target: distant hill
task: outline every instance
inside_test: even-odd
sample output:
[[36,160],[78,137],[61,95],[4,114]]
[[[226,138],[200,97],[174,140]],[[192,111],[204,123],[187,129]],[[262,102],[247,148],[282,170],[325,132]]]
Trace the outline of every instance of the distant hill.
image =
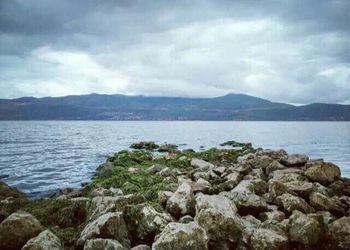
[[36,98],[30,97],[25,97],[17,99],[0,99],[0,120],[238,120],[263,121],[350,121],[350,105],[328,104],[318,103],[301,106],[297,106],[281,103],[272,102],[261,98],[240,94],[229,94],[221,97],[211,98],[156,97],[113,95],[90,94],[90,95]]

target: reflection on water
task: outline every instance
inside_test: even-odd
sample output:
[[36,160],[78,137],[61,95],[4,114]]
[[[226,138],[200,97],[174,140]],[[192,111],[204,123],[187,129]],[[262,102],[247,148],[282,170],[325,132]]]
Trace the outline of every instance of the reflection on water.
[[234,140],[246,142],[252,142],[254,146],[275,149],[283,148],[292,153],[305,153],[314,158],[321,158],[336,163],[341,167],[343,176],[350,176],[350,123],[346,122],[168,122],[164,121],[146,122],[94,121],[33,121],[23,122],[8,121],[0,123],[0,175],[9,175],[4,181],[11,185],[15,186],[27,193],[34,195],[41,194],[64,187],[79,187],[81,183],[89,180],[97,166],[106,160],[107,156],[117,151],[127,148],[131,143],[141,140],[153,140],[159,143],[167,142],[179,144],[181,148],[190,148],[198,149],[202,146],[209,148],[228,140]]

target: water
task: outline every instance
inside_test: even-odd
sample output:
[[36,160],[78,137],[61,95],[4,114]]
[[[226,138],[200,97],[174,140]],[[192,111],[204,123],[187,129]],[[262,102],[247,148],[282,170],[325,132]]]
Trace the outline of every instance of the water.
[[191,148],[198,149],[202,146],[210,148],[228,140],[235,140],[245,142],[252,142],[254,146],[273,149],[284,148],[290,153],[305,153],[314,158],[323,158],[340,166],[343,176],[350,176],[350,122],[168,122],[164,121],[154,122],[87,121],[34,121],[22,122],[6,121],[0,123],[0,175],[10,175],[2,180],[33,196],[41,195],[59,188],[68,187],[79,187],[81,183],[88,181],[98,165],[104,162],[107,156],[117,151],[128,148],[131,143],[143,140],[151,140],[161,143],[165,142],[179,144],[181,148]]

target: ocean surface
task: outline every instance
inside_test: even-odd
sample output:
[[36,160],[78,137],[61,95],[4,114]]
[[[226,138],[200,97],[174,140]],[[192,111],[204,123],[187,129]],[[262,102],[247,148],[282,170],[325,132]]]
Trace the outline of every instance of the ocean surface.
[[18,188],[31,196],[41,196],[63,187],[80,187],[81,183],[89,181],[99,164],[103,163],[108,155],[123,149],[127,149],[131,143],[143,140],[152,140],[158,143],[166,143],[178,144],[180,148],[191,148],[199,150],[202,145],[206,149],[217,146],[221,143],[230,140],[246,142],[252,142],[254,146],[272,149],[284,149],[291,153],[306,153],[312,158],[323,158],[338,165],[342,171],[342,175],[350,178],[350,122],[205,122],[195,121],[191,122],[169,121],[140,122],[120,121],[0,121],[0,175],[9,175],[1,180]]

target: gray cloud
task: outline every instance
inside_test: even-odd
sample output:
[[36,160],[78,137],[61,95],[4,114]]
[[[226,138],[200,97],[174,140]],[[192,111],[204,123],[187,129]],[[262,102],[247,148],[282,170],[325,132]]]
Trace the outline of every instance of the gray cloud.
[[217,96],[232,92],[241,92],[274,100],[295,103],[326,102],[350,103],[350,2],[346,0],[323,1],[313,0],[256,1],[252,0],[232,1],[156,1],[78,0],[74,1],[66,0],[2,0],[0,6],[0,98],[11,98],[25,96],[56,96],[72,94],[84,94],[93,92],[171,96]]

